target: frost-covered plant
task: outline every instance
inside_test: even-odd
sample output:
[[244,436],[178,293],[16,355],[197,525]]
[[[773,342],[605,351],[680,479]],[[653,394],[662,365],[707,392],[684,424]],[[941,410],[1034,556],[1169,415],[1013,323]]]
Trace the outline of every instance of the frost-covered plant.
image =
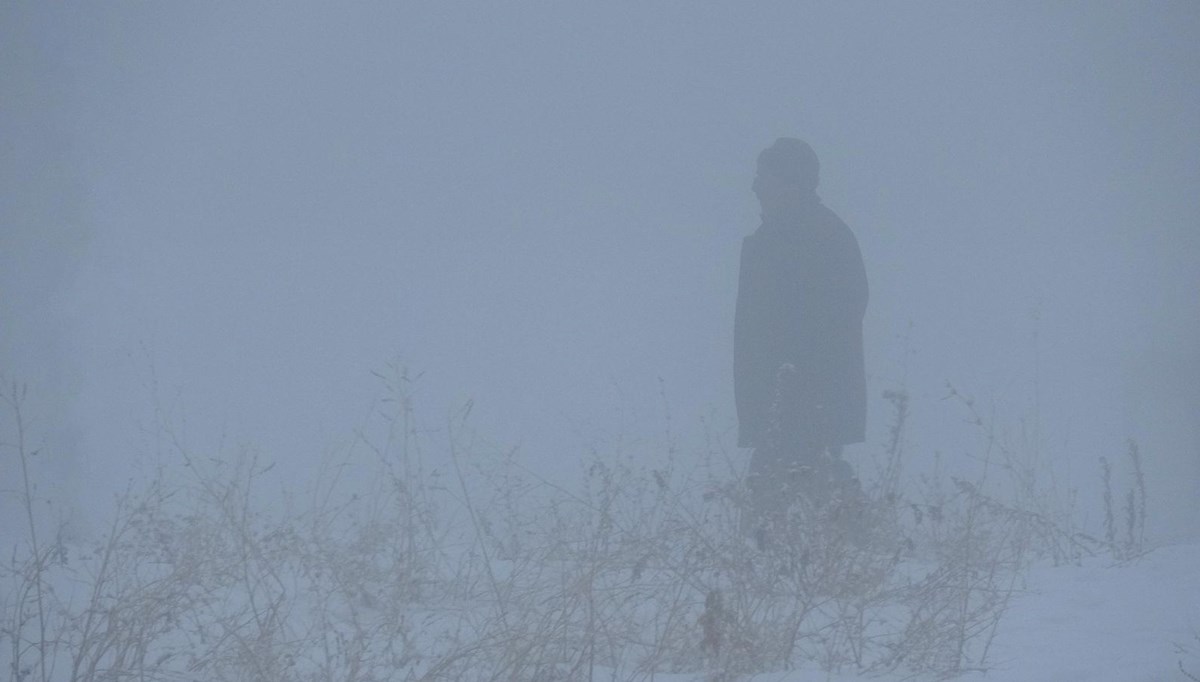
[[1118,527],[1117,516],[1117,504],[1113,495],[1112,468],[1106,457],[1100,457],[1102,480],[1104,516],[1105,543],[1110,553],[1117,559],[1124,560],[1139,556],[1145,552],[1146,494],[1145,480],[1140,451],[1137,442],[1131,439],[1127,443],[1126,453],[1130,463],[1132,481],[1125,494],[1121,517],[1123,521],[1123,527]]
[[[986,493],[986,480],[944,482],[919,505],[906,498],[900,484],[907,401],[896,391],[893,432],[876,478],[866,481],[862,498],[797,498],[764,547],[744,535],[742,517],[748,507],[741,465],[713,436],[699,452],[682,453],[668,427],[664,439],[621,455],[593,451],[582,486],[567,489],[540,479],[511,449],[490,450],[469,426],[467,405],[436,432],[419,429],[412,401],[413,377],[398,365],[382,375],[386,394],[373,421],[360,429],[355,447],[318,476],[308,500],[280,512],[261,501],[260,482],[269,468],[252,455],[199,456],[173,440],[180,469],[124,496],[108,529],[84,554],[30,534],[1,576],[11,587],[3,614],[13,682],[200,679],[221,681],[516,680],[643,679],[662,673],[689,673],[715,680],[796,667],[945,676],[985,666],[989,643],[1017,582],[1037,522]],[[366,488],[338,478],[352,464],[372,472]],[[454,481],[445,482],[424,462],[435,455],[451,466]]]
[[[1185,678],[1194,682],[1200,682],[1200,632],[1193,636],[1193,641],[1191,645],[1177,644],[1175,646],[1176,652],[1180,657],[1177,662],[1178,669]],[[1184,656],[1193,660],[1190,664],[1185,664]]]

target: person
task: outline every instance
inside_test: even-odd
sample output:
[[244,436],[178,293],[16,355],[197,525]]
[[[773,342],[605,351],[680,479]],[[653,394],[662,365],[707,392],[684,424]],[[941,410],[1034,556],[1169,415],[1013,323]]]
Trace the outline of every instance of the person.
[[828,501],[837,490],[859,485],[841,455],[843,446],[865,440],[866,396],[862,324],[868,300],[868,285],[861,253],[853,232],[818,198],[819,162],[809,144],[795,138],[780,138],[758,156],[753,190],[761,205],[762,224],[742,242],[734,337],[734,378],[739,447],[753,448],[747,485],[751,503],[747,517],[751,532],[761,533],[768,524],[779,522],[789,506],[801,498],[820,503]]

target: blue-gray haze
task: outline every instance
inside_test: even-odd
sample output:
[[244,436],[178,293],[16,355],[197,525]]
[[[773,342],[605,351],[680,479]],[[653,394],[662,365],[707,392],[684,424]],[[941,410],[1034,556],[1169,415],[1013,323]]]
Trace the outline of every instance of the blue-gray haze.
[[[1099,456],[1120,459],[1126,437],[1138,438],[1150,469],[1152,524],[1174,534],[1195,518],[1200,458],[1200,7],[1193,3],[767,3],[420,3],[311,4],[27,3],[0,5],[0,372],[30,384],[32,429],[46,449],[37,465],[77,507],[103,505],[163,448],[154,424],[168,416],[199,452],[252,446],[299,476],[351,440],[381,388],[371,373],[398,359],[419,373],[417,405],[431,429],[469,398],[474,425],[500,447],[517,446],[526,465],[568,481],[588,452],[662,438],[667,403],[673,431],[686,445],[701,441],[702,422],[733,451],[731,342],[739,241],[759,223],[751,187],[756,153],[780,135],[805,138],[823,162],[820,195],[858,235],[872,289],[865,330],[870,406],[868,442],[847,454],[861,463],[887,436],[888,410],[881,391],[903,387],[913,396],[910,453],[962,460],[979,442],[947,394],[946,383],[971,396],[1011,442],[1039,448],[1088,496],[1096,489]],[[0,481],[14,472],[6,454]]]

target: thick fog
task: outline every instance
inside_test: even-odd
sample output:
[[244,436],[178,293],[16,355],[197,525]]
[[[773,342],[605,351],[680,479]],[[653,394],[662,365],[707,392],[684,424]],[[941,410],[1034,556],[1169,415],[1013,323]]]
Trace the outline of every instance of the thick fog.
[[882,391],[903,388],[913,397],[909,451],[916,460],[965,458],[980,441],[945,386],[973,397],[1006,438],[1039,449],[1089,504],[1098,501],[1099,456],[1118,460],[1135,437],[1148,464],[1152,527],[1162,536],[1191,532],[1200,485],[1200,8],[1193,4],[778,4],[766,6],[652,3],[538,5],[413,3],[311,6],[7,3],[0,11],[0,373],[29,385],[30,430],[45,447],[37,466],[85,519],[163,453],[154,424],[171,419],[197,452],[253,448],[299,477],[351,441],[383,389],[372,373],[398,361],[417,375],[416,406],[429,430],[469,399],[477,431],[550,479],[571,481],[588,451],[612,452],[673,433],[685,454],[708,433],[734,452],[732,329],[740,240],[759,224],[751,188],[756,154],[781,135],[806,139],[821,159],[820,196],[857,234],[872,291],[865,328],[869,440],[846,455],[858,465],[886,439],[889,415]]

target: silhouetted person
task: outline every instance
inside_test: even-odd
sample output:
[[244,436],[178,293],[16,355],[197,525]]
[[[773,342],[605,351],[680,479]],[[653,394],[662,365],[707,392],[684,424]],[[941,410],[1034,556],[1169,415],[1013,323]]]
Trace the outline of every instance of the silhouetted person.
[[864,441],[866,415],[862,323],[868,299],[868,286],[859,246],[851,230],[818,198],[819,162],[808,144],[794,138],[781,138],[759,155],[753,189],[762,207],[762,225],[743,240],[734,336],[734,371],[739,446],[754,448],[748,480],[753,524],[778,517],[795,498],[806,491],[819,497],[852,478],[849,467],[841,458],[842,445]]

